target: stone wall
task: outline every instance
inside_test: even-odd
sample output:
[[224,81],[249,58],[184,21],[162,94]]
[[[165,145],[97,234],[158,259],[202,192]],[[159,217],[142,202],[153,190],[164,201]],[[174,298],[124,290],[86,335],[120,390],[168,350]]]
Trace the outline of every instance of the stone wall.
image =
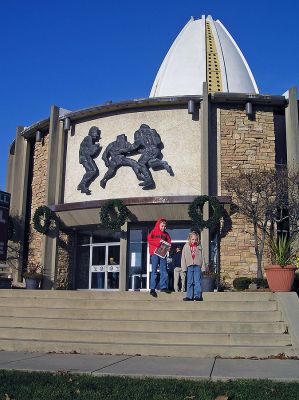
[[57,248],[57,263],[56,267],[55,288],[58,289],[72,289],[72,277],[71,270],[70,266],[72,265],[73,243],[72,232],[67,232],[60,230],[58,235]]
[[[275,143],[274,120],[273,110],[269,108],[265,108],[257,109],[251,121],[245,113],[243,107],[223,106],[218,112],[218,135],[220,143],[220,174],[219,179],[221,187],[221,195],[226,196],[231,195],[224,189],[225,181],[231,176],[235,175],[240,171],[252,171],[260,168],[269,169],[275,167]],[[222,239],[220,247],[220,261],[222,277],[225,282],[231,284],[233,279],[237,276],[249,276],[256,277],[257,264],[254,247],[253,232],[252,226],[241,216],[237,214],[232,216],[232,230],[226,237]]]
[[32,174],[31,195],[30,216],[29,239],[28,259],[28,263],[41,263],[42,247],[42,241],[43,235],[34,229],[32,219],[36,209],[40,206],[45,204],[45,195],[47,175],[48,143],[49,145],[49,136],[48,134],[43,137],[42,142],[35,142],[33,146],[33,169]]
[[[30,218],[29,237],[28,263],[41,264],[42,260],[42,249],[43,235],[34,229],[32,220],[36,209],[40,206],[46,204],[46,188],[47,172],[48,154],[49,136],[47,133],[44,137],[42,142],[35,142],[33,149],[33,166],[31,192]],[[56,234],[58,239],[57,242],[57,261],[55,283],[55,287],[63,289],[70,287],[71,280],[70,269],[72,253],[72,235],[57,229]]]

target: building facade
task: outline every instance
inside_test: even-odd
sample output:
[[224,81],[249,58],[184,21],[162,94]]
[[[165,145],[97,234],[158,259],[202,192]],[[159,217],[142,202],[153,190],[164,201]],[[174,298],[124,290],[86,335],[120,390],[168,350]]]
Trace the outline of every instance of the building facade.
[[[8,161],[7,192],[11,193],[11,215],[16,222],[14,236],[10,244],[10,257],[15,267],[14,279],[20,281],[28,263],[41,263],[44,267],[44,288],[94,289],[101,290],[145,290],[149,289],[150,263],[146,238],[156,219],[163,217],[168,220],[168,230],[174,243],[183,245],[192,225],[187,208],[197,196],[207,195],[216,197],[229,213],[231,200],[230,195],[225,189],[225,181],[240,171],[275,168],[278,163],[298,168],[299,147],[297,91],[293,88],[284,96],[261,95],[246,61],[239,48],[221,23],[209,17],[191,20],[177,38],[164,60],[157,75],[149,98],[102,105],[72,112],[53,106],[49,117],[26,128],[18,126],[15,140],[11,146]],[[233,228],[223,236],[218,229],[202,231],[202,241],[209,260],[219,265],[222,279],[230,284],[236,276],[254,276],[256,272],[256,260],[250,226],[243,217],[236,214],[230,216]],[[117,230],[103,229],[99,213],[108,200],[120,199],[129,211],[128,220]],[[33,217],[37,207],[47,205],[60,218],[56,229],[46,235],[34,230]]]

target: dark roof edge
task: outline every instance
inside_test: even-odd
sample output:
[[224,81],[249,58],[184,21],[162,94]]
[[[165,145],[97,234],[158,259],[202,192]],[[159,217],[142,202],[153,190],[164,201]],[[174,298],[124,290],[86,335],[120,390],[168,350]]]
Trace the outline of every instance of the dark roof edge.
[[[187,104],[190,99],[194,100],[197,104],[202,101],[202,96],[193,95],[185,96],[172,96],[166,97],[144,98],[131,100],[127,100],[114,103],[112,102],[106,102],[99,105],[65,113],[63,116],[60,116],[60,121],[68,117],[73,121],[75,121],[98,114],[103,114],[113,112],[119,110],[125,110],[136,109],[144,107],[158,106],[177,105]],[[215,92],[210,94],[211,103],[242,103],[251,102],[254,104],[260,104],[277,106],[281,106],[285,107],[288,103],[288,101],[284,96],[252,94]],[[34,133],[38,130],[45,131],[49,128],[50,118],[46,118],[35,123],[23,130],[22,134],[25,138],[29,138]]]
[[243,103],[250,102],[254,104],[259,104],[277,106],[281,106],[285,107],[289,103],[285,96],[279,95],[263,95],[259,94],[241,93],[232,93],[216,92],[210,94],[211,102],[216,103]]
[[153,98],[144,98],[131,100],[127,100],[114,103],[112,102],[107,102],[103,104],[92,107],[82,109],[72,112],[66,114],[59,119],[63,119],[67,117],[74,121],[78,120],[85,117],[95,115],[99,113],[104,113],[111,112],[119,110],[126,110],[140,108],[144,107],[159,106],[176,105],[187,104],[190,99],[192,99],[198,103],[202,101],[202,96],[197,96],[192,95],[188,96],[176,96]]
[[[131,100],[127,100],[113,103],[114,102],[106,102],[102,104],[82,109],[76,111],[66,112],[61,115],[59,119],[62,120],[68,117],[73,121],[75,121],[98,114],[103,114],[108,113],[119,110],[127,110],[145,107],[156,106],[165,106],[171,104],[176,105],[187,104],[190,99],[192,99],[197,103],[202,102],[202,96],[189,95],[191,96],[173,96],[157,98],[144,98]],[[48,128],[50,121],[50,117],[45,119],[37,122],[28,127],[25,128],[22,134],[25,138],[29,138],[34,133],[38,130],[44,131]]]
[[50,118],[48,116],[48,118],[41,120],[28,127],[25,128],[22,133],[22,136],[27,139],[34,133],[34,135],[37,130],[44,132],[48,131],[50,122]]

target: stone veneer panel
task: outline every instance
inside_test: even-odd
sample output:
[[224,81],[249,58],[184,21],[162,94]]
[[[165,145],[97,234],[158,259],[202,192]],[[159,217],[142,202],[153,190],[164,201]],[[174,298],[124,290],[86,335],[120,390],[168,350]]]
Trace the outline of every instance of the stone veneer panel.
[[[32,184],[31,188],[32,194],[30,213],[29,243],[28,262],[37,263],[41,263],[43,234],[38,232],[34,229],[32,219],[36,209],[40,206],[45,204],[45,197],[47,174],[48,151],[49,135],[45,135],[43,142],[37,142],[34,144],[33,157],[33,167]],[[70,267],[72,260],[72,235],[59,230],[58,238],[57,251],[58,255],[57,259],[56,280],[56,288],[64,289],[69,287],[71,282]]]
[[45,195],[47,175],[48,143],[49,145],[49,136],[47,133],[44,137],[42,142],[35,142],[33,150],[33,168],[31,190],[32,194],[30,212],[29,242],[28,262],[41,263],[42,245],[42,241],[43,235],[34,229],[32,219],[36,209],[40,206],[45,204]]
[[[219,178],[222,196],[231,195],[226,191],[224,186],[227,179],[240,171],[249,171],[256,170],[260,168],[270,169],[275,166],[275,143],[274,120],[273,110],[269,108],[257,109],[252,120],[247,117],[243,109],[239,107],[226,106],[220,108],[218,128],[220,137],[220,154],[221,154]],[[257,264],[254,247],[253,230],[251,224],[247,222],[245,218],[237,214],[232,216],[232,221],[233,225],[232,230],[226,237],[222,239],[220,247],[220,259],[222,279],[231,285],[233,279],[237,276],[256,276]]]
[[55,284],[56,289],[71,289],[72,277],[71,273],[72,257],[72,245],[73,243],[72,238],[72,233],[68,232],[59,231],[57,250],[58,254],[57,261]]

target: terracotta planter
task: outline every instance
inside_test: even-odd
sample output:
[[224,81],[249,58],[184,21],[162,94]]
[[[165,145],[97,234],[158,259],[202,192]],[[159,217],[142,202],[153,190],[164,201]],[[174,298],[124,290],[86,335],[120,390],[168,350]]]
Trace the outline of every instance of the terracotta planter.
[[276,292],[286,292],[291,291],[292,286],[294,281],[296,266],[289,265],[282,267],[279,265],[269,265],[265,267],[266,275],[269,287],[271,291]]

